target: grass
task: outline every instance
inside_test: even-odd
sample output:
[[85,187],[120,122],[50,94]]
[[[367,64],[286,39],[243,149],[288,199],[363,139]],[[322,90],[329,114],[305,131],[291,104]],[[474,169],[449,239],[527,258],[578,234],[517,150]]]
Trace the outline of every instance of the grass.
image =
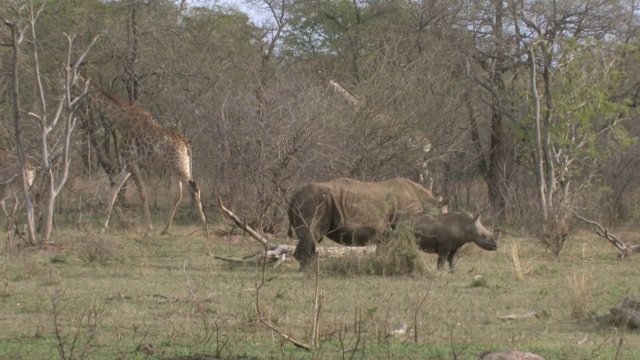
[[[436,255],[421,254],[430,274],[426,276],[399,276],[320,273],[319,286],[323,293],[318,335],[318,348],[310,352],[294,348],[260,324],[255,308],[256,268],[249,266],[235,266],[213,259],[210,254],[240,256],[252,253],[259,247],[253,240],[225,237],[203,238],[196,225],[176,224],[172,236],[144,235],[137,229],[101,234],[90,220],[80,229],[74,225],[53,235],[57,245],[44,248],[18,248],[9,255],[2,245],[0,279],[4,279],[0,291],[0,359],[88,358],[93,359],[162,359],[198,354],[227,359],[375,359],[476,359],[482,351],[514,348],[538,353],[549,359],[640,359],[640,334],[596,324],[595,317],[620,304],[624,296],[639,297],[640,257],[616,260],[615,249],[599,237],[585,233],[568,241],[560,257],[555,257],[532,239],[504,240],[496,253],[471,248],[458,261],[458,273],[436,273]],[[312,333],[315,286],[313,275],[298,272],[298,266],[293,260],[275,269],[267,267],[267,282],[259,293],[264,316],[293,338],[309,343]],[[517,260],[529,268],[525,277],[514,276],[513,244],[517,244]],[[499,316],[536,311],[541,316],[509,321],[499,320]],[[389,336],[402,323],[409,328],[404,334]],[[154,222],[159,229],[164,213]],[[322,246],[334,245],[326,239]]]

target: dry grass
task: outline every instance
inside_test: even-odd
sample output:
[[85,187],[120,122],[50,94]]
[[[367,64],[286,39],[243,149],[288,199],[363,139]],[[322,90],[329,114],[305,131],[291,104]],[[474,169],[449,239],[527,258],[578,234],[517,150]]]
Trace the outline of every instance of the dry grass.
[[518,280],[523,280],[526,275],[531,271],[532,267],[530,263],[524,266],[521,264],[519,252],[519,244],[512,237],[510,240],[510,248],[509,246],[511,258],[513,262],[513,269],[515,273]]
[[574,274],[573,277],[568,279],[569,284],[571,312],[572,316],[578,319],[587,319],[589,315],[590,296],[588,286],[588,278],[585,274],[579,275]]
[[[255,267],[233,266],[212,259],[209,254],[236,256],[252,253],[258,248],[252,241],[237,242],[224,238],[202,239],[194,226],[177,226],[174,235],[167,236],[114,233],[99,236],[92,232],[58,232],[56,248],[20,250],[9,257],[2,253],[2,275],[7,284],[0,297],[0,318],[4,326],[0,336],[0,358],[59,358],[53,318],[52,298],[55,294],[58,331],[68,351],[73,336],[83,339],[73,353],[91,354],[91,358],[165,358],[200,353],[227,358],[249,357],[260,358],[352,358],[475,359],[481,351],[514,348],[540,353],[550,359],[633,359],[640,356],[640,334],[612,331],[591,321],[591,316],[604,313],[627,296],[639,298],[640,256],[617,260],[615,249],[596,236],[584,235],[566,242],[560,258],[552,255],[532,239],[515,239],[517,257],[523,277],[514,276],[514,251],[505,245],[496,252],[469,251],[458,260],[458,273],[436,273],[436,255],[408,252],[392,245],[385,256],[398,262],[393,267],[414,275],[396,275],[387,269],[379,275],[334,274],[323,268],[318,284],[324,295],[318,326],[318,349],[309,354],[281,341],[255,319]],[[260,293],[264,314],[284,332],[307,342],[312,337],[315,282],[306,274],[300,273],[294,261],[275,269],[267,268],[266,283]],[[509,321],[500,320],[498,316],[533,312],[541,316]],[[418,266],[435,276],[414,276]],[[148,356],[136,348],[154,352]],[[590,340],[578,345],[585,336]],[[408,330],[397,332],[401,325]]]
[[583,269],[579,271],[575,270],[570,276],[567,276],[569,295],[569,301],[571,310],[571,314],[574,318],[581,319],[587,319],[589,316],[591,292],[590,285],[590,278],[589,271]]

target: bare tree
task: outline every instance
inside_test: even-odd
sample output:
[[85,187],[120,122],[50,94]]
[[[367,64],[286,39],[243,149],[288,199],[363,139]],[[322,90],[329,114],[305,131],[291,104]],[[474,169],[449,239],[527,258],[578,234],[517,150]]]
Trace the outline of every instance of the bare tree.
[[[36,27],[36,23],[39,16],[44,9],[44,5],[38,9],[34,8],[33,1],[30,1],[28,11],[30,41],[33,45],[33,68],[35,75],[36,108],[29,112],[40,132],[40,147],[43,171],[46,181],[44,196],[43,222],[41,229],[44,241],[49,242],[52,229],[54,209],[56,198],[66,182],[69,172],[70,158],[69,153],[70,149],[71,135],[76,123],[75,111],[83,96],[87,91],[87,85],[82,89],[82,93],[78,96],[74,95],[71,88],[76,79],[76,73],[78,67],[98,38],[94,38],[77,59],[72,60],[72,54],[74,50],[75,35],[64,34],[67,40],[67,50],[61,82],[57,94],[48,94],[44,87],[40,64]],[[54,145],[49,137],[52,131],[59,126],[65,127],[62,133],[62,139],[54,139],[61,142],[60,146]],[[53,111],[49,110],[48,105],[52,98],[58,99]],[[51,161],[56,158],[56,162]]]
[[19,174],[22,180],[21,185],[25,200],[27,227],[28,244],[35,244],[36,240],[35,230],[34,211],[29,192],[30,187],[33,182],[34,174],[32,168],[27,168],[23,148],[21,132],[21,110],[20,95],[19,66],[21,54],[21,50],[20,46],[24,38],[24,31],[18,20],[21,15],[16,10],[16,20],[12,21],[7,19],[3,19],[3,23],[10,28],[12,36],[11,41],[11,46],[13,51],[12,68],[12,92],[14,116],[14,127],[17,151],[17,159],[13,159],[10,155],[8,161],[8,166],[14,170],[4,169],[3,174],[5,181],[3,185],[5,188],[2,201],[2,207],[6,214],[4,201],[11,189],[16,183],[13,178],[10,179],[6,176],[15,176]]

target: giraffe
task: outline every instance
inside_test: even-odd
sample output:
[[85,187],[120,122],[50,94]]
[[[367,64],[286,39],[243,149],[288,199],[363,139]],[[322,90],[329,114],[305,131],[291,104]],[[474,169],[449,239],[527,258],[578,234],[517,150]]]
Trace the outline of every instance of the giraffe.
[[[5,203],[6,200],[12,197],[15,199],[15,204],[17,207],[19,194],[22,189],[21,169],[18,157],[10,150],[0,146],[0,206],[5,216],[9,216]],[[25,173],[28,186],[32,187],[35,177],[35,169],[31,160],[29,159],[25,159]]]
[[120,150],[125,162],[124,168],[116,179],[109,202],[104,229],[108,229],[112,210],[118,194],[120,190],[129,177],[133,179],[141,199],[148,232],[154,231],[148,206],[146,190],[140,174],[141,169],[151,165],[162,164],[171,172],[172,178],[176,178],[178,189],[166,224],[161,234],[167,234],[169,230],[178,205],[182,198],[182,184],[188,185],[196,204],[200,219],[204,227],[205,235],[209,236],[208,227],[200,199],[200,191],[192,177],[192,156],[190,144],[184,135],[175,130],[165,128],[152,118],[151,114],[132,105],[124,104],[96,85],[92,84],[91,89],[87,94],[91,104],[109,120],[121,133],[122,141]]

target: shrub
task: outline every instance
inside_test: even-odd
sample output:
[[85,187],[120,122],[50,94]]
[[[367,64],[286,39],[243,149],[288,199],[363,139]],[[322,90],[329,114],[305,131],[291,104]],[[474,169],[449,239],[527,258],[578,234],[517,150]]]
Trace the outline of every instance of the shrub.
[[549,211],[547,220],[543,227],[539,237],[544,246],[551,251],[554,256],[559,256],[559,255],[563,248],[565,243],[573,229],[573,225],[571,213],[567,210],[559,207]]
[[88,234],[85,238],[79,241],[79,258],[88,263],[98,263],[96,264],[104,265],[114,258],[114,246],[113,241],[108,238]]
[[352,253],[339,257],[334,257],[321,262],[321,266],[322,270],[333,274],[348,275],[381,275],[386,276],[409,275],[424,275],[428,273],[428,268],[419,249],[413,234],[413,223],[402,224],[396,229],[390,232],[378,245],[375,253],[363,254]]

